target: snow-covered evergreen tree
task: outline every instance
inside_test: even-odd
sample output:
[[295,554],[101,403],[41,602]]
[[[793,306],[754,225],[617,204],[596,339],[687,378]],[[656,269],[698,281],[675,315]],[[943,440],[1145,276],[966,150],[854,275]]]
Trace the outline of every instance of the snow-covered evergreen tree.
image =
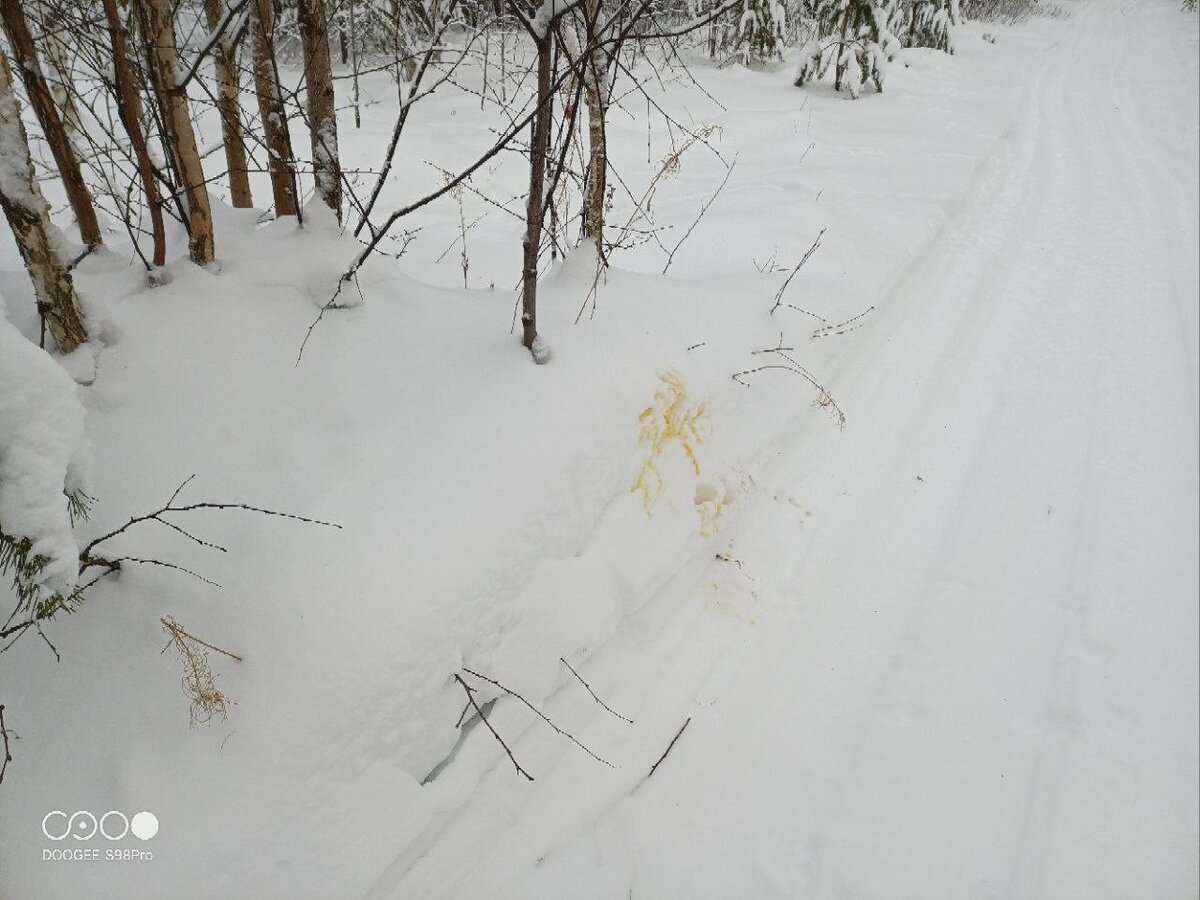
[[901,45],[890,29],[897,10],[897,0],[818,0],[814,5],[817,21],[817,34],[802,51],[801,64],[794,81],[797,86],[822,77],[832,63],[835,69],[835,90],[847,90],[851,97],[857,98],[862,87],[872,81],[878,92],[882,92],[888,63],[894,59]]
[[961,23],[961,18],[958,0],[915,0],[905,12],[906,21],[899,31],[904,36],[906,47],[928,47],[950,53],[955,53],[950,27]]
[[725,30],[722,50],[745,65],[754,62],[764,62],[781,59],[785,42],[786,10],[781,0],[743,0],[736,9],[737,21]]

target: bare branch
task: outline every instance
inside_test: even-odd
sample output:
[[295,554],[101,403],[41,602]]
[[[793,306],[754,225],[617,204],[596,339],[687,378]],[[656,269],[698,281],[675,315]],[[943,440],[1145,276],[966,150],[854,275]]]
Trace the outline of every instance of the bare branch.
[[473,694],[473,690],[456,672],[453,677],[455,681],[461,685],[466,693],[469,704],[474,708],[477,714],[502,747],[514,765],[518,773],[531,782],[535,778],[520,766],[511,750],[497,732],[475,700]]
[[585,688],[597,703],[614,716],[632,725],[634,721],[618,713],[599,698],[590,686],[571,665],[563,656],[559,659]]
[[616,768],[613,764],[602,758],[587,747],[572,735],[559,727],[548,717],[522,696],[516,692],[495,680],[463,666],[463,671],[471,675],[489,683],[518,700],[532,711],[551,727],[554,731],[567,738],[594,759],[611,768]]
[[665,759],[691,721],[690,716],[683,724],[673,738],[663,753],[650,769],[646,777],[648,779],[653,775],[659,766]]
[[0,783],[2,783],[8,765],[13,759],[10,748],[9,737],[9,732],[6,727],[4,721],[4,704],[0,704],[0,736],[3,740],[3,744],[4,756],[3,761],[0,765]]
[[782,305],[806,314],[825,322],[826,320],[815,314],[789,304],[783,304],[782,299],[783,295],[791,281],[812,255],[819,248],[821,239],[826,230],[822,228],[816,237],[813,243],[805,253],[784,282],[775,296],[775,302],[770,311],[771,316]]

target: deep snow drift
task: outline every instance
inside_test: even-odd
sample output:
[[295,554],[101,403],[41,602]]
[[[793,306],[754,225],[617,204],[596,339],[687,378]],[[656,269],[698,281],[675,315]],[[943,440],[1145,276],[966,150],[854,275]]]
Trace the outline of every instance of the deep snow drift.
[[[363,271],[364,304],[329,314],[294,367],[299,342],[356,243],[329,231],[220,211],[217,276],[175,262],[168,285],[153,290],[116,254],[86,261],[80,280],[101,345],[81,391],[93,450],[94,536],[161,505],[188,475],[190,500],[240,501],[341,524],[341,530],[227,512],[187,518],[186,526],[229,552],[201,548],[165,528],[123,535],[122,550],[176,561],[223,585],[218,589],[164,570],[128,568],[52,631],[63,662],[29,639],[0,659],[0,697],[20,738],[0,796],[0,896],[31,900],[77,897],[469,898],[1181,897],[1197,892],[1197,420],[1197,29],[1172,3],[1072,2],[1070,22],[1034,21],[987,44],[967,25],[954,57],[914,52],[883,95],[845,103],[825,85],[799,92],[784,72],[696,69],[711,98],[679,83],[664,96],[679,117],[721,126],[712,143],[737,169],[664,278],[652,241],[616,256],[591,314],[574,323],[595,271],[583,255],[558,263],[545,279],[542,328],[556,359],[535,368],[510,332],[521,223],[494,209],[468,235],[468,291],[452,245],[461,220],[454,202],[427,208],[405,257]],[[47,811],[153,810],[161,824],[149,862],[43,862]],[[473,98],[444,93],[421,108],[390,203],[420,192],[468,156],[489,119]],[[237,703],[227,720],[193,730],[158,617],[167,615],[245,661],[212,660],[222,689]],[[466,695],[452,676],[464,666],[514,688],[611,765],[597,761],[508,696],[493,705],[488,719],[535,781],[523,779],[485,726],[456,730]],[[692,148],[656,197],[656,220],[682,234],[726,172],[704,148]],[[612,119],[613,163],[630,183],[646,183],[671,147],[665,132],[634,103]],[[374,165],[389,113],[382,101],[341,138],[349,164]],[[817,376],[847,416],[844,430],[802,376],[763,367],[780,345]],[[13,322],[36,334],[11,246],[0,283]],[[476,187],[493,198],[519,195],[523,170],[515,157],[482,174]],[[822,245],[788,290],[792,308],[769,314],[775,291],[822,227]],[[601,707],[560,660],[568,662],[624,721]],[[819,333],[874,307],[845,335]],[[467,191],[468,222],[489,208]],[[498,692],[467,675],[483,704]]]

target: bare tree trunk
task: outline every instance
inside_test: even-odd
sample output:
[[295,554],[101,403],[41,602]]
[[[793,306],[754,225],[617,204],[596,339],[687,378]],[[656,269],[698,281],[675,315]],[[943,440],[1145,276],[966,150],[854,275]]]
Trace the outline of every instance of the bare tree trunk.
[[142,184],[151,221],[153,241],[152,266],[157,269],[165,265],[165,235],[162,208],[162,200],[142,128],[139,98],[129,63],[126,34],[121,22],[116,0],[103,0],[112,53],[119,116],[129,138]]
[[[236,208],[251,208],[253,203],[247,168],[247,158],[240,115],[238,68],[236,64],[236,52],[227,33],[220,40],[214,49],[213,56],[218,90],[216,104],[221,119],[223,140],[228,172],[232,206]],[[210,31],[215,31],[226,14],[226,4],[221,0],[205,0],[206,19]]]
[[360,64],[356,28],[355,0],[348,0],[349,33],[352,73],[353,106],[356,130],[361,128],[360,91],[359,74]]
[[585,192],[583,214],[583,237],[594,241],[599,259],[604,260],[603,237],[607,183],[607,157],[606,124],[608,78],[608,63],[605,51],[599,46],[598,23],[601,10],[600,0],[586,0],[585,6],[587,61],[583,70],[584,96],[588,112],[589,134],[589,174]]
[[178,173],[186,202],[189,237],[189,256],[195,264],[203,266],[213,262],[215,253],[211,211],[202,167],[191,122],[185,90],[179,87],[179,60],[176,43],[171,0],[135,0],[134,6],[139,17],[139,25],[147,42],[148,70],[154,93],[161,110],[168,145]]
[[302,38],[307,86],[306,95],[316,189],[317,194],[341,222],[342,190],[335,103],[327,28],[327,14],[324,0],[299,0],[297,6],[299,30]]
[[[428,10],[430,26],[430,36],[431,40],[440,38],[442,30],[442,0],[429,0]],[[440,49],[435,49],[431,56],[431,61],[439,64],[442,60],[442,54]]]
[[835,64],[835,90],[840,92],[842,87],[842,82],[847,66],[841,61],[846,49],[846,37],[851,11],[848,7],[843,13],[840,36],[840,40],[837,45],[837,56]]
[[28,96],[50,148],[61,177],[84,244],[91,250],[102,244],[102,237],[92,198],[82,176],[79,163],[40,65],[31,33],[19,0],[0,0],[0,13]]
[[534,345],[538,339],[536,319],[537,285],[537,262],[543,223],[543,201],[547,151],[551,124],[551,59],[552,37],[548,28],[546,34],[537,41],[538,66],[537,75],[537,111],[533,122],[530,156],[530,185],[527,204],[526,231],[523,247],[522,292],[522,342],[534,355],[535,361],[540,361]]
[[56,253],[57,237],[49,220],[48,209],[35,176],[19,105],[13,90],[12,77],[7,58],[0,48],[0,148],[0,204],[12,228],[19,249],[34,286],[39,313],[62,353],[70,353],[89,339],[70,273]]
[[392,0],[391,5],[393,21],[392,35],[394,60],[396,67],[396,78],[400,102],[404,101],[402,85],[404,81],[410,82],[414,79],[417,69],[417,63],[404,31],[404,23],[403,8],[401,0]]
[[290,135],[274,58],[274,12],[271,0],[251,0],[251,29],[254,41],[253,49],[255,86],[267,153],[276,217],[296,216],[298,212],[296,181]]

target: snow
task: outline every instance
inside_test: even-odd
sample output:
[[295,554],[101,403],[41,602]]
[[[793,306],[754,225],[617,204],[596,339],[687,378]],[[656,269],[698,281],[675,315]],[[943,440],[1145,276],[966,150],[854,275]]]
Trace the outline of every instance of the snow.
[[29,539],[31,557],[43,556],[49,561],[31,580],[37,589],[35,601],[47,600],[55,594],[69,595],[77,582],[79,549],[72,532],[64,491],[87,490],[87,443],[84,432],[84,410],[76,394],[76,386],[63,368],[19,333],[4,317],[4,305],[0,300],[0,531],[16,540]]
[[20,128],[15,125],[20,119],[20,108],[11,79],[0,75],[0,192],[15,202],[34,210],[40,210],[45,202],[30,188],[29,163],[28,152],[21,139]]
[[[845,104],[826,82],[795,90],[787,73],[694,65],[698,88],[679,81],[657,96],[682,121],[718,125],[709,142],[738,168],[664,276],[654,241],[616,251],[590,305],[596,256],[582,251],[547,266],[539,293],[539,329],[555,347],[550,365],[534,366],[513,328],[523,223],[465,190],[470,282],[462,290],[460,210],[449,197],[418,212],[420,232],[399,261],[379,256],[358,273],[364,302],[327,312],[296,366],[298,344],[361,245],[324,221],[307,228],[214,204],[220,275],[187,264],[185,236],[173,232],[169,282],[153,289],[116,251],[84,259],[76,276],[101,323],[92,385],[82,389],[98,500],[85,540],[161,505],[192,472],[185,499],[242,502],[342,524],[342,531],[235,512],[199,512],[176,523],[229,551],[200,547],[165,527],[123,534],[113,551],[174,561],[223,585],[218,589],[168,570],[127,567],[49,631],[63,660],[24,640],[0,658],[6,724],[21,736],[0,792],[0,872],[12,897],[517,898],[540,897],[1171,897],[1197,890],[1198,329],[1196,20],[1163,3],[1070,2],[1071,20],[1032,20],[991,45],[964,24],[957,54],[905,53],[882,94]],[[441,171],[470,161],[497,115],[474,96],[440,91],[414,108],[383,210],[442,186]],[[52,809],[152,811],[162,824],[144,864],[45,862],[39,822]],[[176,659],[160,653],[162,615],[245,660],[211,659],[221,687],[236,703],[228,720],[191,730]],[[635,95],[608,120],[614,170],[639,193],[675,148],[665,127]],[[655,191],[654,221],[681,235],[727,170],[699,143]],[[363,130],[339,122],[345,170],[377,168],[397,99],[385,75],[363,79]],[[771,369],[733,381],[782,343],[825,384],[848,418],[840,430],[802,377]],[[507,153],[475,174],[470,186],[519,211],[528,169]],[[856,331],[812,340],[820,321],[784,307],[769,315],[775,292],[822,227],[822,242],[784,297],[834,325],[875,307]],[[0,269],[11,322],[31,339],[37,322],[10,243]],[[533,782],[523,779],[487,727],[454,728],[466,704],[460,674]],[[704,408],[691,457],[673,426],[643,430],[646,409],[680,419]],[[615,768],[599,763],[513,698],[464,667],[514,690]],[[632,489],[649,458],[663,479],[650,504]],[[618,192],[609,236],[631,213]],[[1176,80],[1136,63],[1165,58]]]

